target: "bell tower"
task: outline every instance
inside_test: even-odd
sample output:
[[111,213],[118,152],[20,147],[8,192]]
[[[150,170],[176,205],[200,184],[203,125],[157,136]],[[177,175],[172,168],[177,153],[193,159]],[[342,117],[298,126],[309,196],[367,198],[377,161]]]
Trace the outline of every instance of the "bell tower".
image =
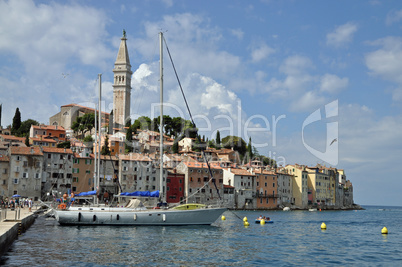
[[123,30],[123,35],[113,70],[114,74],[113,93],[113,119],[115,124],[115,128],[122,130],[125,125],[126,120],[129,119],[130,114],[131,84],[131,78],[132,74],[126,41],[127,39],[125,30]]

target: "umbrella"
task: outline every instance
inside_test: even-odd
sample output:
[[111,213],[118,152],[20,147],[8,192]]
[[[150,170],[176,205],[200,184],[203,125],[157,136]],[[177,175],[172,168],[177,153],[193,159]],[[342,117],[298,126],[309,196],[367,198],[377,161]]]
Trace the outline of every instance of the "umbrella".
[[22,197],[20,195],[16,194],[11,197],[16,198]]

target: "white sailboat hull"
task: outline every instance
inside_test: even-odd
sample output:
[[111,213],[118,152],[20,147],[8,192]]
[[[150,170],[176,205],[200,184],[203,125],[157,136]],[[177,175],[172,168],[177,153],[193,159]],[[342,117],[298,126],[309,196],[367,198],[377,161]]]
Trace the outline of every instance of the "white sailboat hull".
[[204,208],[206,209],[184,210],[165,210],[161,209],[151,210],[112,209],[108,210],[55,210],[55,217],[60,225],[136,225],[138,226],[143,225],[147,226],[156,225],[210,225],[216,221],[227,209],[225,208]]

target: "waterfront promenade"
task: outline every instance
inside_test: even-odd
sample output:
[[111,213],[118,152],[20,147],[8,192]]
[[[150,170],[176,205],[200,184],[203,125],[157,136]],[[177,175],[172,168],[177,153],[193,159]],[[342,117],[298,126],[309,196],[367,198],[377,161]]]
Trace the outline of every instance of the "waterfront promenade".
[[16,238],[17,239],[19,234],[23,232],[32,225],[36,217],[36,213],[38,212],[37,208],[33,208],[31,213],[27,207],[26,206],[26,208],[17,209],[13,210],[9,209],[0,209],[0,255],[7,251]]

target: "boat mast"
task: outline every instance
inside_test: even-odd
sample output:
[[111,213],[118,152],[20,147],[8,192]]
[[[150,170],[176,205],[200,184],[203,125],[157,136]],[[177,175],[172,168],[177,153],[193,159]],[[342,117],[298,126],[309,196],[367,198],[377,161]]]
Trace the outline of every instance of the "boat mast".
[[[99,94],[98,105],[99,111],[98,109],[99,114],[98,119],[99,134],[98,151],[97,150],[98,156],[98,163],[96,167],[97,169],[96,183],[97,187],[95,189],[98,193],[98,191],[100,188],[100,178],[99,180],[100,174],[100,165],[101,159],[100,155],[101,145],[101,118],[102,120],[101,113],[101,78],[102,74],[98,74],[99,84]],[[95,202],[97,205],[98,203],[98,197],[96,197]]]
[[163,33],[161,32],[159,33],[160,49],[160,192],[161,200],[162,202],[166,202],[164,190],[165,188],[165,184],[163,180]]
[[96,152],[98,142],[97,137],[97,105],[95,101],[94,118],[94,135],[95,143],[93,148],[94,156],[94,169],[93,182],[93,186],[94,184],[93,190],[96,190],[97,186],[96,184],[97,170],[97,150]]

